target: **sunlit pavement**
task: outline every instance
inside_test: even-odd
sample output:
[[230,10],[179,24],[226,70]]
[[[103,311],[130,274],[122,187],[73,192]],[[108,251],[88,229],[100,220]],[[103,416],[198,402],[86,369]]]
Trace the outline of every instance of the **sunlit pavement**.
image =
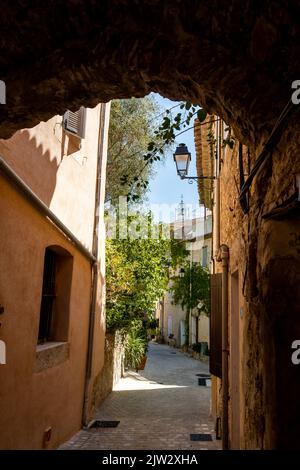
[[[147,364],[144,371],[139,373],[127,372],[125,377],[120,380],[114,390],[104,402],[96,414],[95,419],[121,422],[116,428],[93,428],[79,432],[69,441],[59,448],[64,449],[103,449],[107,450],[126,449],[154,449],[178,450],[203,449],[221,449],[221,442],[215,439],[212,421],[209,417],[210,413],[210,387],[198,386],[198,373],[208,373],[208,366],[168,346],[151,343],[149,348]],[[212,434],[213,441],[191,441],[190,434]]]

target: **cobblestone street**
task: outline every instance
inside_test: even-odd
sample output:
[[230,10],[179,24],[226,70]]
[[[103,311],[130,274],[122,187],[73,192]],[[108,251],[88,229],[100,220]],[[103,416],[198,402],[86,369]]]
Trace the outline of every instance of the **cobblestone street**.
[[[197,449],[221,449],[221,441],[215,440],[212,421],[209,417],[210,411],[210,386],[198,386],[198,374],[208,374],[208,366],[168,346],[151,343],[149,349],[148,358],[145,370],[138,374],[134,372],[127,372],[125,377],[120,380],[114,390],[104,402],[96,414],[95,419],[121,421],[116,428],[95,428],[80,431],[67,442],[59,449],[103,449],[107,450],[126,449],[164,449],[168,450]],[[213,441],[191,441],[190,434],[212,434]]]

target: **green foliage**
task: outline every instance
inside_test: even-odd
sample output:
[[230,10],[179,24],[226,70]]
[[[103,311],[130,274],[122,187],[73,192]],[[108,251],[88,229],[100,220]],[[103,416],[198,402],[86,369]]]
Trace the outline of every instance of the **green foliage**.
[[[216,139],[213,130],[213,122],[209,123],[207,133],[207,141],[210,145],[212,149],[216,143]],[[212,153],[211,155],[213,155]]]
[[188,312],[197,307],[199,311],[204,313],[209,314],[210,308],[209,272],[206,268],[204,268],[198,263],[193,262],[191,265],[187,261],[184,267],[184,276],[182,277],[177,276],[173,278],[173,284],[171,288],[174,304],[180,304],[183,309],[186,308]]
[[154,133],[155,124],[154,121],[155,117],[160,110],[154,99],[149,96],[141,99],[134,98],[125,100],[113,100],[111,107],[108,150],[106,191],[106,200],[110,200],[113,204],[118,200],[119,196],[126,196],[133,191],[136,196],[141,199],[148,184],[148,180],[152,173],[151,165],[145,165],[144,155],[147,151],[150,141],[155,145],[160,145],[158,138]]
[[150,317],[147,322],[147,328],[150,330],[156,330],[156,329],[158,326],[158,319],[154,318],[155,317]]
[[[186,251],[177,248],[178,242],[171,239],[153,238],[141,238],[135,239],[128,237],[124,239],[107,239],[106,244],[106,322],[107,330],[111,332],[118,330],[126,334],[125,348],[126,364],[131,367],[136,368],[147,350],[148,339],[147,338],[148,332],[156,334],[157,321],[153,316],[157,300],[162,297],[167,288],[169,277],[169,269],[172,246],[176,244],[176,248],[172,248],[177,260],[181,260]],[[151,227],[152,218],[148,215],[148,223]],[[128,222],[134,221],[135,217],[130,216]]]
[[[160,238],[143,238],[135,239],[128,237],[125,239],[117,239],[107,240],[106,247],[107,260],[106,261],[106,289],[107,293],[106,304],[106,320],[108,330],[124,329],[128,331],[131,327],[132,322],[136,319],[143,319],[152,314],[155,309],[156,301],[163,295],[168,283],[168,261],[170,254],[171,241]],[[130,217],[129,224],[135,218]],[[148,221],[149,227],[151,224],[151,217]]]
[[166,152],[175,142],[175,137],[188,130],[193,118],[197,117],[203,123],[207,114],[205,110],[197,105],[188,102],[179,104],[180,111],[173,115],[171,110],[166,110],[160,124],[155,117],[157,106],[154,99],[149,96],[143,99],[117,100],[112,102],[109,136],[106,199],[115,202],[120,195],[128,197],[129,201],[140,201],[144,196],[149,184],[149,179],[153,173],[153,164],[163,158]]
[[125,361],[126,365],[133,368],[137,368],[138,365],[141,361],[145,354],[144,351],[144,344],[142,338],[131,333],[130,333],[125,343]]
[[171,233],[171,237],[170,252],[171,256],[169,261],[169,265],[174,269],[183,263],[189,254],[189,252],[186,248],[186,243],[181,240],[174,239],[174,233]]
[[197,342],[192,345],[192,350],[203,355],[209,355],[208,344],[207,342]]
[[[175,140],[176,136],[176,131],[182,131],[188,128],[191,123],[193,117],[197,116],[201,123],[205,120],[207,114],[205,110],[196,105],[195,105],[188,102],[180,104],[180,110],[174,117],[169,110],[167,110],[162,122],[154,133],[156,134],[163,143],[165,145],[173,144]],[[157,147],[154,142],[150,142],[148,147],[148,151],[153,153],[146,156],[146,159],[151,159],[154,155],[160,151],[160,147]]]
[[202,351],[202,344],[201,342],[197,342],[197,343],[192,344],[192,350],[198,353],[201,353]]
[[150,336],[153,337],[159,333],[159,320],[155,318],[152,316],[150,316],[147,321],[147,331]]
[[235,142],[235,138],[232,134],[231,128],[230,126],[226,128],[225,129],[226,132],[227,130],[228,134],[226,138],[227,139],[223,139],[223,143],[222,146],[225,147],[228,145],[230,149],[233,149]]
[[137,320],[138,321],[132,322],[132,326],[126,338],[125,345],[125,362],[128,367],[131,367],[136,369],[146,353],[148,348],[147,329],[143,321]]
[[[174,114],[170,110],[166,110],[160,123],[157,122],[158,105],[150,95],[142,99],[133,98],[129,100],[116,100],[112,102],[110,122],[107,170],[106,199],[115,203],[119,196],[127,196],[129,201],[136,202],[142,200],[148,187],[150,179],[153,173],[153,164],[163,158],[168,150],[175,142],[176,137],[188,130],[193,118],[197,117],[202,124],[206,120],[207,112],[198,105],[183,101],[179,106],[180,111]],[[210,145],[212,158],[214,158],[215,137],[210,123],[207,134],[207,140]],[[223,146],[229,146],[232,150],[235,140],[230,127],[227,127],[228,135],[223,141]]]

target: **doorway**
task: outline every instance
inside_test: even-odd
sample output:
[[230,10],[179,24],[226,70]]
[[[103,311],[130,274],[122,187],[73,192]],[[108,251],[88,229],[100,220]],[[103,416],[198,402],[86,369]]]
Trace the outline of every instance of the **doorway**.
[[184,346],[186,342],[186,327],[185,320],[181,320],[180,323],[180,346]]
[[168,338],[172,333],[173,335],[173,319],[172,315],[168,315]]

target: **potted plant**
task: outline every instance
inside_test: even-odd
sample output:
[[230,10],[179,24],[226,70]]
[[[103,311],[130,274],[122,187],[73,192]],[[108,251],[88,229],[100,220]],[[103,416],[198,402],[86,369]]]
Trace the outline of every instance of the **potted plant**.
[[139,363],[136,368],[137,372],[139,370],[144,370],[146,364],[147,358],[147,357],[145,354],[141,359]]
[[146,354],[147,348],[147,344],[144,337],[138,334],[138,332],[134,331],[128,334],[127,339],[125,345],[125,357],[126,365],[137,370],[142,370],[144,369],[147,357]]

